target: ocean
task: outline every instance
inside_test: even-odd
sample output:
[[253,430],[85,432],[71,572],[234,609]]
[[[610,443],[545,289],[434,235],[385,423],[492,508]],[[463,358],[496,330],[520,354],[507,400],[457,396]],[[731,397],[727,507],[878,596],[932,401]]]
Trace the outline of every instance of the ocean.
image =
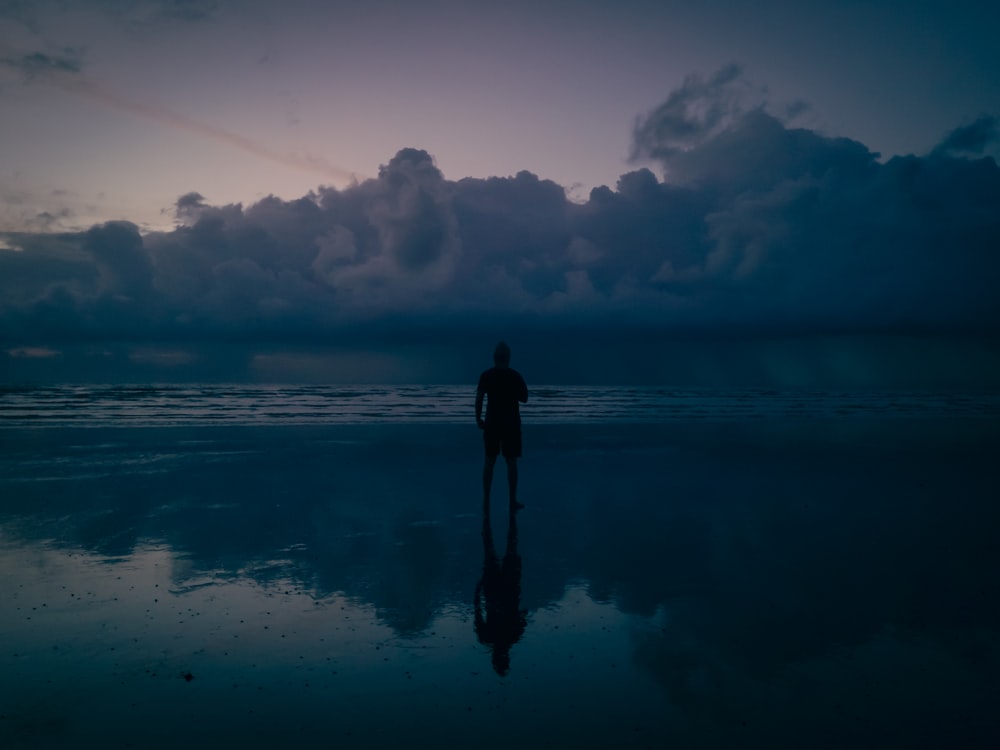
[[509,513],[505,466],[496,465],[490,505],[483,505],[481,436],[473,421],[474,388],[467,386],[261,386],[187,385],[2,387],[0,397],[0,748],[429,747],[469,744],[479,747],[794,748],[988,748],[1000,734],[1000,515],[995,464],[1000,438],[1000,398],[992,394],[686,389],[561,386],[536,387],[524,409],[524,452],[518,474],[519,513]]
[[[469,423],[476,388],[466,385],[388,385],[358,386],[197,384],[193,385],[154,384],[150,385],[106,385],[0,386],[0,427],[167,425],[262,424],[282,425],[436,423]],[[949,417],[996,419],[1000,414],[1000,395],[989,393],[951,393],[908,391],[861,391],[738,389],[676,389],[647,387],[569,386],[532,387],[530,404],[521,407],[527,419],[538,424],[649,423],[698,420],[725,421],[752,419]]]

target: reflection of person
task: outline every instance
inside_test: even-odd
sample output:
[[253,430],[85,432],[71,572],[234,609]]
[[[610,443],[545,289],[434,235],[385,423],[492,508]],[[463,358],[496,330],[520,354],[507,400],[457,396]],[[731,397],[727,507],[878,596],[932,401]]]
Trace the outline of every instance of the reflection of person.
[[521,638],[526,626],[526,610],[520,609],[520,591],[522,567],[521,557],[517,549],[517,532],[516,517],[513,510],[510,514],[506,549],[502,562],[498,559],[494,545],[489,513],[484,513],[483,531],[484,559],[482,575],[476,587],[474,609],[474,626],[479,642],[491,648],[493,669],[501,676],[507,675],[510,667],[510,649]]
[[[526,403],[528,399],[527,386],[522,376],[509,366],[511,351],[507,343],[500,341],[494,351],[494,367],[483,372],[479,378],[475,404],[476,422],[484,432],[485,460],[483,478],[484,506],[489,504],[494,467],[499,453],[503,455],[506,463],[510,505],[512,510],[524,507],[517,500],[517,460],[521,455],[522,447],[519,403]],[[486,400],[485,420],[482,415],[484,396]]]

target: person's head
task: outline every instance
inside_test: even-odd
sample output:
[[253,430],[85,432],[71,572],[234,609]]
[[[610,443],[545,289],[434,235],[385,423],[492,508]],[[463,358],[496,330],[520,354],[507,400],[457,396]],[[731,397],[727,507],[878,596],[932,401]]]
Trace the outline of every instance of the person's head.
[[511,356],[510,346],[503,341],[500,341],[495,348],[493,356],[495,365],[505,367],[509,365]]

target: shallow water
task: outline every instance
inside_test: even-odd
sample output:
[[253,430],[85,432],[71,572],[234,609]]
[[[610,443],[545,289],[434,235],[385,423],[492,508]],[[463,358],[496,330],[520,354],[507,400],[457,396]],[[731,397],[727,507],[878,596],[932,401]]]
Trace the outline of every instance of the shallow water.
[[504,473],[499,465],[486,537],[480,491],[480,442],[475,425],[427,424],[113,426],[104,420],[82,428],[9,426],[0,430],[0,747],[374,747],[439,745],[625,747],[986,747],[1000,732],[997,714],[1000,617],[1000,516],[993,458],[1000,431],[994,418],[959,415],[725,419],[653,423],[527,424],[515,549],[510,549]]

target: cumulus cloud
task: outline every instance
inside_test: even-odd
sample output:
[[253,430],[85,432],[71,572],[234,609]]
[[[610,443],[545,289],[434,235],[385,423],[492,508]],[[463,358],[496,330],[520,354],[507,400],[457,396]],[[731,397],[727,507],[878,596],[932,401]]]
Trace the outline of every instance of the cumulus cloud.
[[769,112],[733,65],[708,78],[693,77],[636,124],[634,153],[662,170],[639,168],[622,176],[614,187],[595,188],[585,202],[568,201],[564,187],[526,171],[507,177],[445,179],[425,150],[403,148],[372,177],[341,188],[323,187],[295,201],[268,197],[252,205],[214,205],[195,191],[177,198],[175,230],[143,234],[128,222],[112,222],[77,233],[8,235],[5,243],[22,251],[0,253],[0,325],[19,346],[57,338],[95,340],[108,336],[315,341],[411,326],[434,331],[537,326],[685,332],[712,330],[754,334],[946,331],[1000,333],[1000,221],[1000,170],[993,158],[977,156],[996,139],[996,120],[987,117],[952,132],[931,154],[881,160],[861,143],[793,126]]
[[1000,142],[1000,130],[996,117],[985,115],[968,125],[959,127],[950,132],[933,151],[932,155],[981,155],[989,146]]
[[637,118],[633,134],[633,157],[648,157],[664,159],[696,147],[727,129],[745,110],[745,99],[749,86],[739,65],[729,64],[707,79],[699,75],[689,75],[681,87],[671,93],[667,100],[643,117]]
[[149,256],[144,250],[142,239],[136,226],[127,222],[110,222],[93,227],[84,234],[82,248],[93,258],[102,280],[102,291],[111,291],[137,300],[152,294],[152,269]]
[[[358,291],[370,299],[380,299],[389,306],[399,301],[392,297],[411,289],[419,294],[434,293],[448,286],[452,280],[462,247],[449,189],[428,153],[415,149],[403,149],[380,170],[378,179],[365,184],[364,218],[373,243],[356,262],[344,265],[328,278],[338,288],[357,296]],[[385,289],[391,290],[388,296],[382,294]]]
[[207,207],[204,196],[194,190],[179,197],[175,202],[174,207],[174,216],[179,221],[184,221],[191,217],[197,218],[200,212]]

